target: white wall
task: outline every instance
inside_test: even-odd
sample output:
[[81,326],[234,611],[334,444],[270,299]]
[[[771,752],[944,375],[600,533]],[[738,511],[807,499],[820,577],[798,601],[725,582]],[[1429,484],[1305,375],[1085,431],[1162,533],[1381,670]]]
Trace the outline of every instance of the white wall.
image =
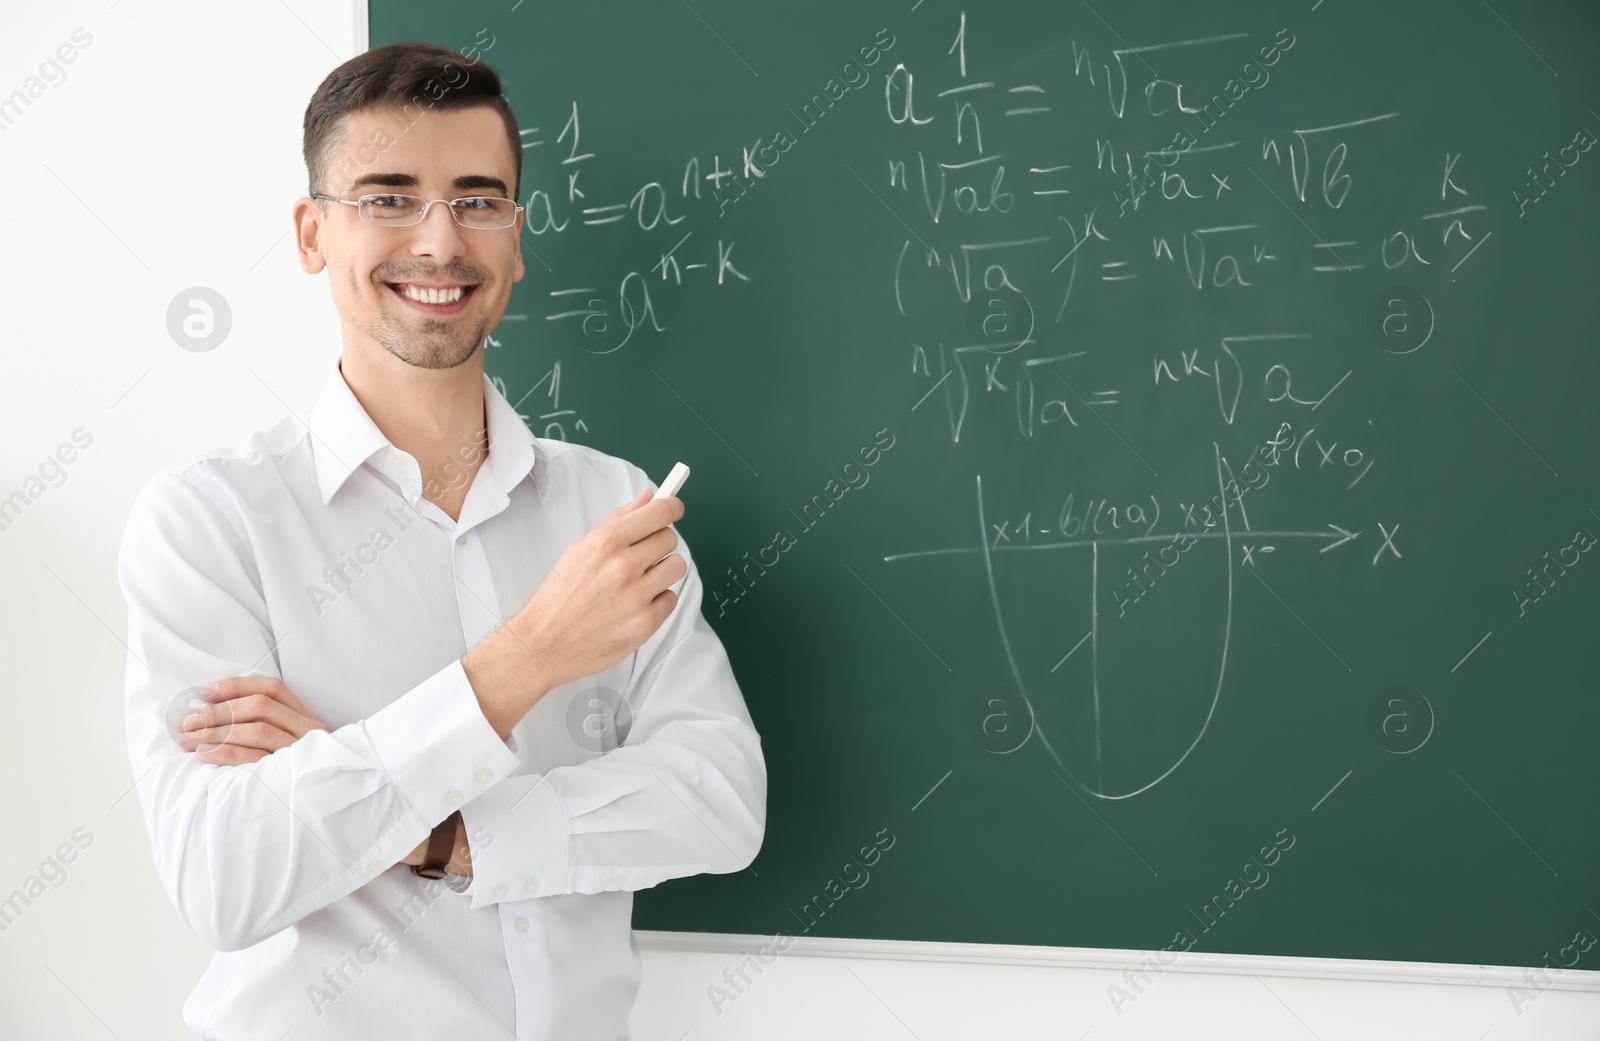
[[[1518,969],[1183,953],[1160,969],[1149,952],[803,938],[758,974],[742,956],[775,938],[639,933],[646,974],[634,1017],[636,1041],[716,1041],[904,1038],[919,1041],[1006,1038],[1070,1041],[1281,1041],[1287,1039],[1386,1041],[1506,1041],[1510,1039],[1591,1039],[1600,1035],[1599,973],[1569,970],[1543,992],[1523,991],[1515,1002],[1510,987],[1527,987]],[[707,994],[713,984],[727,990],[741,967],[748,982],[730,1004]]]
[[[17,88],[80,27],[92,38],[49,88],[0,133],[0,281],[6,300],[0,397],[0,499],[10,495],[80,426],[94,441],[0,538],[0,667],[7,672],[0,737],[0,785],[9,795],[0,852],[0,895],[11,892],[74,833],[92,840],[55,886],[0,935],[0,1037],[145,1039],[185,1037],[178,1009],[209,957],[183,926],[157,882],[125,755],[122,713],[125,613],[113,566],[131,497],[153,469],[206,447],[228,445],[312,401],[339,341],[325,280],[300,273],[288,238],[290,204],[304,189],[299,126],[307,98],[325,73],[364,44],[355,3],[291,1],[214,5],[157,0],[109,3],[55,3],[7,14],[0,32],[0,98]],[[1517,1010],[1506,987],[1518,977],[1490,970],[1185,956],[1118,1013],[1105,988],[1124,979],[1118,953],[800,941],[717,1014],[706,992],[752,942],[643,934],[646,980],[634,1018],[635,1039],[921,1038],[1320,1038],[1588,1038],[1600,1033],[1600,973],[1567,972],[1553,989]],[[226,342],[204,354],[181,350],[166,333],[166,307],[179,291],[198,284],[221,292],[233,315]],[[1480,981],[1467,986],[1428,982],[1453,976]]]

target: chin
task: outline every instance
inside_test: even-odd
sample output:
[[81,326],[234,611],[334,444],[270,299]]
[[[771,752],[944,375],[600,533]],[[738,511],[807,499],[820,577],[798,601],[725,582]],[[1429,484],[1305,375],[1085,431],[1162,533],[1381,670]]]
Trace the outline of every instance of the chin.
[[395,330],[385,329],[382,334],[375,337],[387,352],[399,360],[412,367],[436,370],[453,369],[469,362],[483,345],[486,333],[480,328],[478,337],[464,342],[436,342],[427,337],[419,338],[402,334]]

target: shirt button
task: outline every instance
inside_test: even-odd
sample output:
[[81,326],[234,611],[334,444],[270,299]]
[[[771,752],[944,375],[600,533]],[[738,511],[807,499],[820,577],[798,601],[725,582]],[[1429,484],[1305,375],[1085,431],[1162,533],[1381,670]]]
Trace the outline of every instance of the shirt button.
[[501,883],[494,887],[492,894],[495,898],[503,898],[508,894],[509,890],[507,884]]
[[526,881],[524,888],[526,893],[533,893],[537,891],[540,885],[539,880],[535,878],[531,878]]
[[466,534],[461,534],[455,540],[456,545],[462,545],[465,543],[467,536]]
[[460,792],[452,789],[446,793],[446,799],[452,806],[460,806],[464,801],[464,797]]
[[381,870],[382,866],[379,861],[373,860],[366,866],[369,873],[377,873]]
[[487,784],[494,779],[493,771],[487,768],[483,768],[476,772],[475,779],[482,784]]
[[621,874],[613,875],[612,884],[620,889],[625,885],[627,880],[625,875]]
[[530,921],[525,917],[518,916],[515,920],[514,925],[517,931],[522,932],[527,932],[530,927]]

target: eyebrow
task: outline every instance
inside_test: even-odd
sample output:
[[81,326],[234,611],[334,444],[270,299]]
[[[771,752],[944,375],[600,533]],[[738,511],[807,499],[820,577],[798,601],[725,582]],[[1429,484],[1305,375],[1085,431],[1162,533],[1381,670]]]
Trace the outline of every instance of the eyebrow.
[[[346,190],[351,191],[370,185],[389,187],[420,187],[420,181],[415,175],[404,173],[374,173],[364,175],[352,182]],[[503,180],[492,176],[480,175],[457,176],[451,183],[451,187],[458,190],[479,189],[496,189],[503,195],[509,195],[507,186]]]

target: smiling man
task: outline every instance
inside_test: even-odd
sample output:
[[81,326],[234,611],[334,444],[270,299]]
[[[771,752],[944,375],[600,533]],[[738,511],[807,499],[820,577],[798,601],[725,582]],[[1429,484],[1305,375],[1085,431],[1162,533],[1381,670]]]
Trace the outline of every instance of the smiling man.
[[160,879],[187,925],[218,953],[182,1011],[197,1036],[217,1040],[456,1038],[623,1039],[641,968],[631,929],[632,892],[679,876],[744,869],[764,836],[766,773],[759,740],[722,646],[701,613],[701,579],[672,525],[684,511],[634,464],[591,448],[535,437],[484,373],[483,347],[522,276],[519,133],[494,71],[440,46],[401,43],[372,50],[333,70],[310,99],[303,130],[310,191],[292,210],[300,263],[309,274],[328,272],[343,343],[315,405],[253,434],[238,448],[207,451],[157,472],[134,503],[117,564],[129,611],[128,749]]

